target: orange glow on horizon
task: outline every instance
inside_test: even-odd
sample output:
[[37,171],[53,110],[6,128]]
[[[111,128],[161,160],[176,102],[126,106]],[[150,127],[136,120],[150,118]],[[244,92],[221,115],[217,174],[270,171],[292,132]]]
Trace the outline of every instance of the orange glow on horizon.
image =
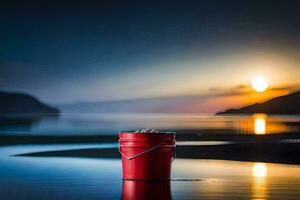
[[244,94],[240,94],[224,96],[217,97],[209,99],[208,100],[199,102],[200,106],[202,106],[206,109],[212,112],[217,112],[228,109],[229,108],[238,108],[257,103],[262,103],[269,100],[279,96],[283,96],[288,94],[291,93],[287,90],[267,90],[266,92],[260,93],[249,91],[245,92]]

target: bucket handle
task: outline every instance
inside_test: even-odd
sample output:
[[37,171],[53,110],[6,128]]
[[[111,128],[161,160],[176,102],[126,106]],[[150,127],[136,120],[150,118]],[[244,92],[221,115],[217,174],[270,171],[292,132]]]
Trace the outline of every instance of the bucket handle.
[[176,144],[176,140],[174,140],[173,151],[173,156],[171,161],[171,165],[176,158],[176,150],[175,152]]
[[[152,151],[163,145],[165,142],[166,141],[162,141],[162,142],[146,150],[145,151],[130,157],[126,156],[121,150],[121,147],[119,143],[118,145],[118,149],[120,154],[128,160],[131,160],[143,155]],[[175,160],[176,156],[175,149],[176,145],[176,141],[174,141],[173,150],[173,157],[171,161],[171,163]]]

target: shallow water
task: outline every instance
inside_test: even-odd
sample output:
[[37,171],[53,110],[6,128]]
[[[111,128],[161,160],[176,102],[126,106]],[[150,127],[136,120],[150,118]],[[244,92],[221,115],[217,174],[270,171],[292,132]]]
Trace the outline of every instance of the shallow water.
[[[93,144],[77,144],[13,145],[0,147],[0,199],[24,200],[31,199],[55,200],[82,199],[118,199],[135,196],[139,199],[144,196],[153,199],[256,199],[264,200],[269,199],[299,199],[300,193],[298,189],[300,185],[300,166],[279,164],[214,160],[192,159],[176,159],[172,167],[172,182],[122,182],[121,160],[116,158],[90,158],[62,157],[44,157],[16,156],[16,155],[49,151],[98,148],[117,148],[117,143],[105,143]],[[251,116],[210,116],[158,114],[88,115],[63,115],[58,118],[44,118],[32,120],[24,120],[0,121],[0,135],[24,135],[28,136],[43,135],[70,135],[117,135],[120,130],[132,130],[146,128],[174,131],[178,134],[193,134],[188,140],[179,140],[176,144],[188,147],[205,145],[214,148],[218,146],[234,144],[241,135],[257,135],[282,133],[286,136],[290,133],[296,133],[300,133],[300,118],[295,116],[269,116],[262,114],[258,114]],[[284,145],[294,145],[300,142],[298,134],[294,134],[293,137],[283,137],[278,141]],[[213,135],[209,140],[193,140],[205,135]],[[227,140],[229,135],[235,135],[235,141]],[[258,137],[250,142],[262,142],[262,138]],[[221,140],[216,138],[218,134],[225,135]],[[249,138],[248,136],[240,144],[244,145]],[[268,145],[268,137],[263,139]],[[111,140],[117,140],[117,136]],[[5,141],[1,141],[6,145]]]
[[[0,164],[1,168],[0,173],[0,195],[1,199],[10,199],[14,200],[21,199],[65,199],[120,199],[122,196],[131,195],[133,191],[128,190],[128,183],[123,183],[121,176],[121,163],[120,159],[99,159],[52,157],[22,157],[13,155],[24,153],[55,150],[60,150],[84,148],[106,148],[115,147],[117,144],[107,143],[108,144],[56,145],[19,145],[3,147],[0,148]],[[264,163],[242,162],[217,160],[178,159],[173,163],[172,176],[174,180],[169,183],[157,183],[159,188],[166,188],[159,193],[160,197],[172,197],[172,199],[299,199],[300,173],[300,166],[296,165],[288,165]],[[137,187],[144,187],[144,192],[148,192],[157,187],[150,184],[137,183]]]

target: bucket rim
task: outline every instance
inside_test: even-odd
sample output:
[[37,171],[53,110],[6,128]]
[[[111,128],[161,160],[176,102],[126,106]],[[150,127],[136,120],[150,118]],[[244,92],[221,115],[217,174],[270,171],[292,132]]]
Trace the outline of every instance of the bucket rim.
[[151,142],[153,143],[164,140],[166,142],[173,142],[177,139],[175,137],[169,138],[171,137],[163,138],[131,138],[133,137],[129,138],[125,137],[126,138],[119,138],[119,142],[147,142],[147,143]]
[[132,134],[147,135],[156,135],[160,134],[169,135],[167,134],[171,135],[175,135],[175,132],[169,131],[161,131],[152,133],[150,132],[144,133],[136,132],[136,130],[126,130],[124,131],[119,131],[119,134]]
[[119,140],[124,141],[151,141],[168,140],[175,140],[176,138],[176,137],[175,133],[143,133],[125,132],[120,132],[119,135]]

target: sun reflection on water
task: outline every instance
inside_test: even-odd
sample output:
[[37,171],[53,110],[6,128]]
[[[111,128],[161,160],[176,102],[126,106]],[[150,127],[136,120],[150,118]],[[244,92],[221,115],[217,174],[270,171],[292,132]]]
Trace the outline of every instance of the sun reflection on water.
[[268,117],[264,114],[255,114],[253,115],[254,119],[254,132],[255,134],[260,135],[266,134],[266,117]]
[[267,179],[267,165],[264,163],[254,163],[252,167],[252,177],[253,175],[252,190],[253,200],[255,199],[259,199],[262,200],[267,199],[267,194],[268,196],[266,177]]
[[267,167],[265,163],[254,163],[252,169],[252,173],[253,177],[266,177],[267,175]]
[[282,133],[295,132],[299,132],[299,130],[296,125],[291,125],[298,119],[293,117],[286,117],[284,122],[283,118],[276,116],[270,116],[264,113],[256,113],[249,117],[247,117],[241,118],[238,124],[237,125],[237,129],[239,133],[254,134],[258,135],[273,134]]

